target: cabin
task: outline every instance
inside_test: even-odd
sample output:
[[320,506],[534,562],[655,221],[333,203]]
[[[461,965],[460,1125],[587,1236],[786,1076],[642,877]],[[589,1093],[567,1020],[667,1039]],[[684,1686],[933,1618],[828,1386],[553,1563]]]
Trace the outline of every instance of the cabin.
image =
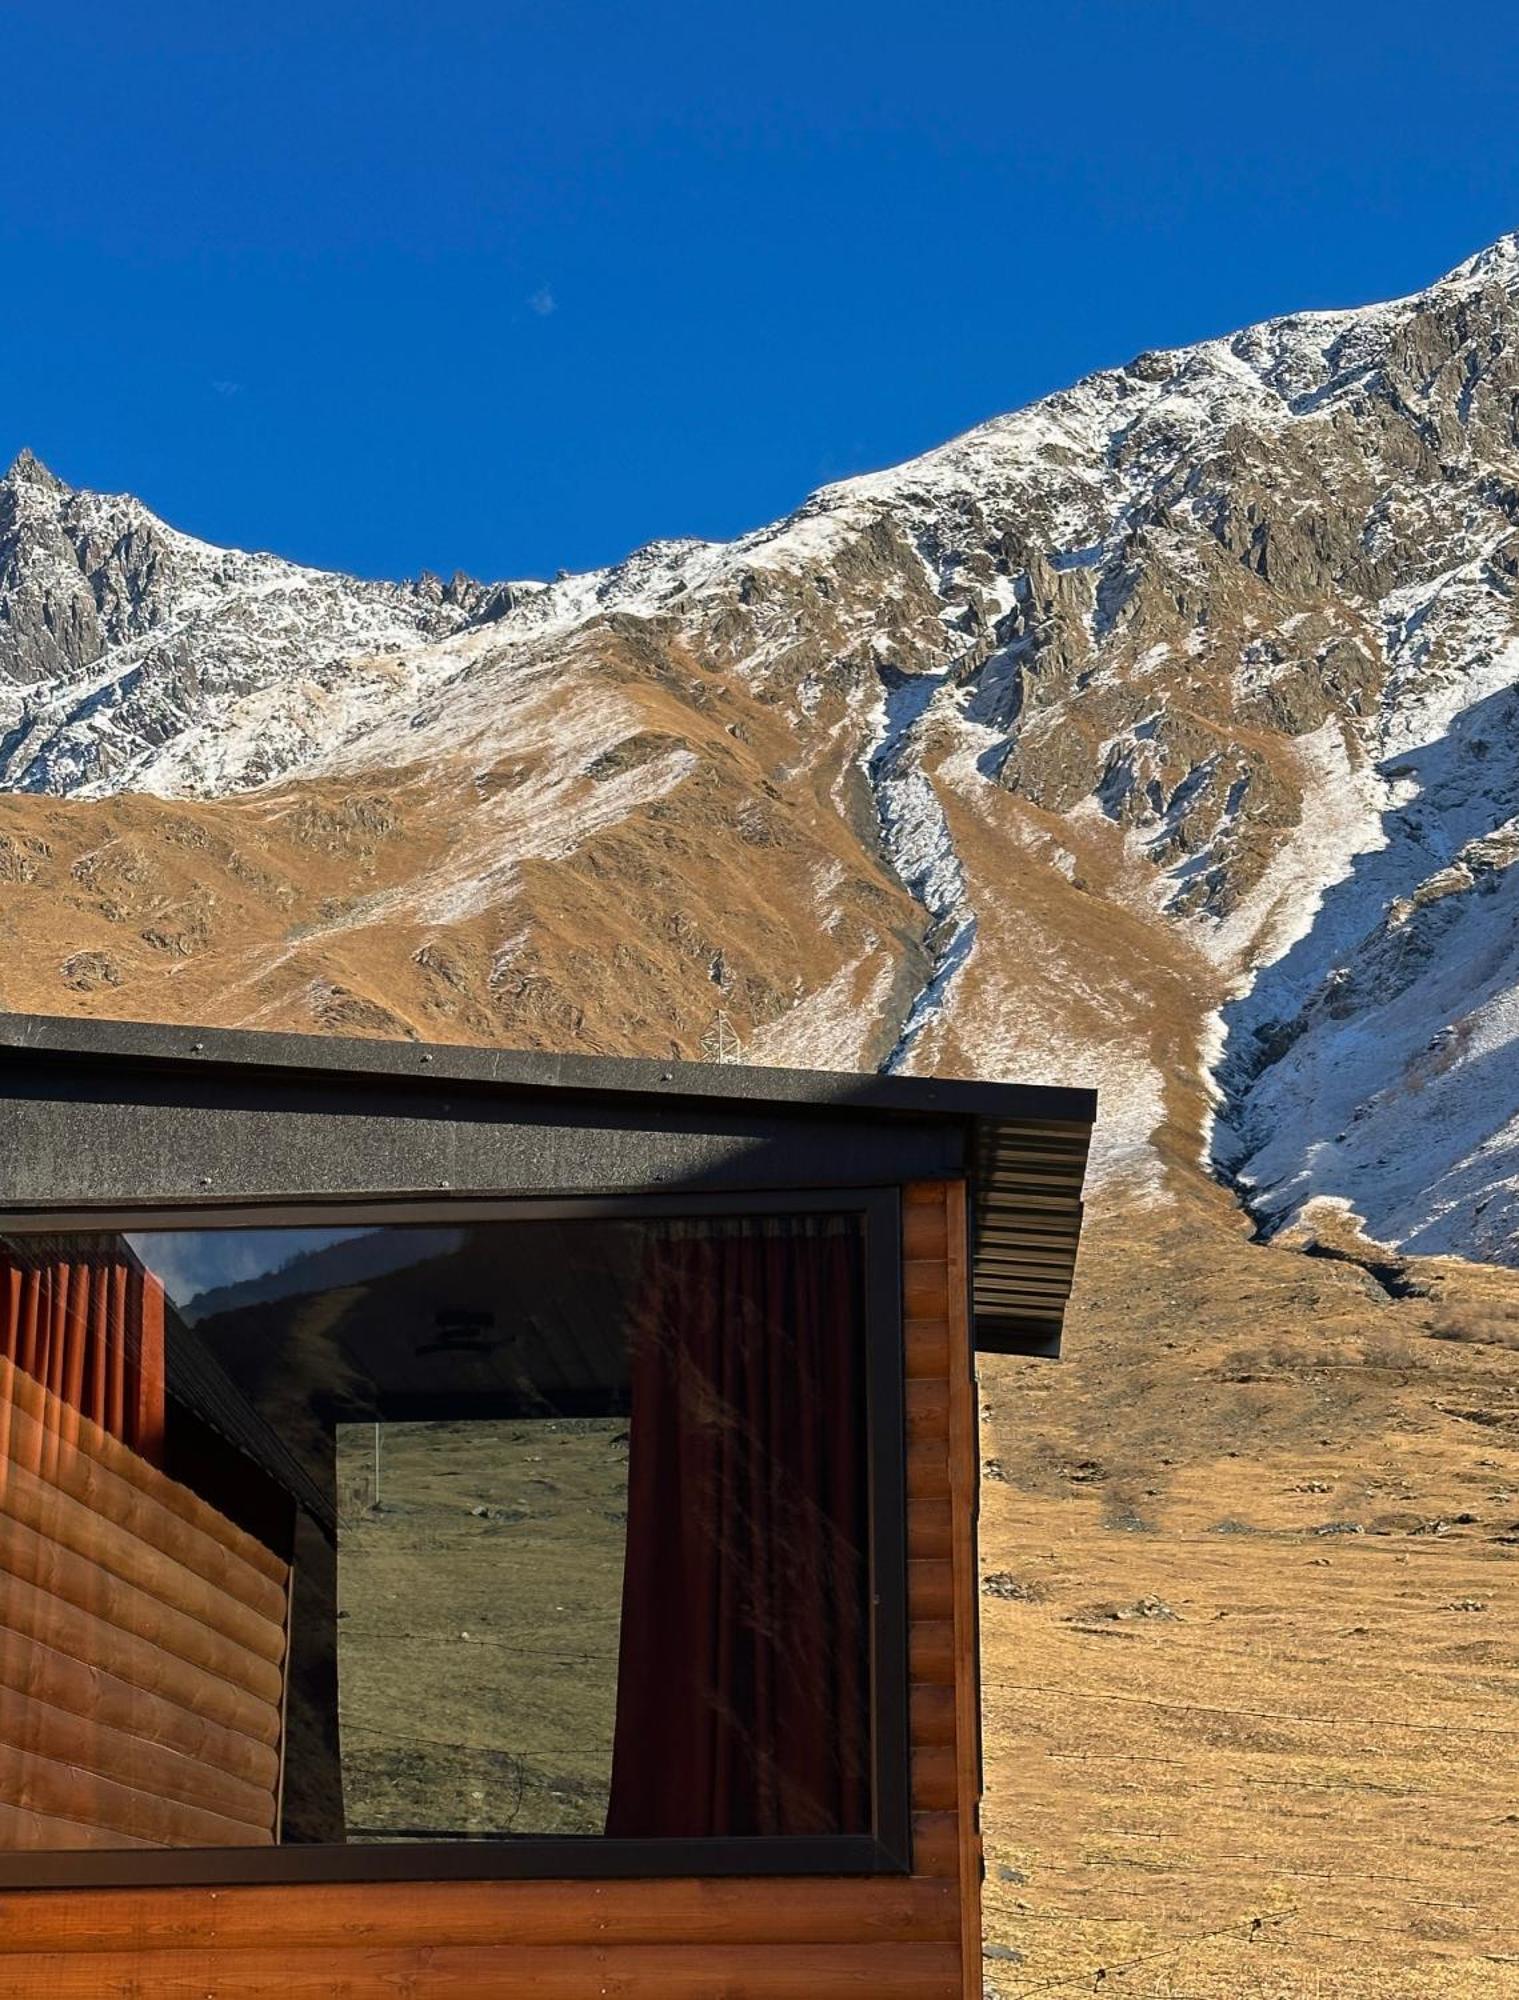
[[0,1016],[0,1995],[70,2000],[394,2000],[834,2000],[970,2000],[981,1993],[976,1353],[1056,1354],[1077,1247],[1094,1094],[1064,1087],[816,1073]]

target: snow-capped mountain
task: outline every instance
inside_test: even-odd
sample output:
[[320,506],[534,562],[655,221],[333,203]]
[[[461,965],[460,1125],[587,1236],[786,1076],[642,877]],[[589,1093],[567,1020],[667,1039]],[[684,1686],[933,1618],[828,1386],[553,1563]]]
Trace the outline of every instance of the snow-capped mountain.
[[[458,574],[447,585],[428,575],[411,584],[367,583],[258,554],[216,548],[170,528],[132,497],[73,491],[24,450],[0,486],[0,777],[9,788],[74,795],[136,787],[201,789],[246,784],[293,766],[319,746],[330,724],[323,712],[354,702],[381,659],[494,617],[514,600],[509,585],[489,590]],[[262,746],[246,740],[228,769],[216,754],[240,728],[249,736],[268,731]]]
[[[1104,1089],[1106,1172],[1147,1199],[1204,1149],[1272,1226],[1326,1197],[1352,1206],[1376,1237],[1519,1263],[1519,364],[1519,237],[1506,238],[1415,297],[1356,311],[1297,314],[1193,347],[1144,354],[893,470],[825,488],[787,519],[729,544],[657,543],[612,569],[538,585],[376,585],[194,543],[131,501],[69,491],[25,454],[0,488],[0,785],[42,799],[5,802],[17,909],[59,894],[30,813],[65,798],[118,830],[74,864],[68,895],[114,975],[63,987],[126,1013],[168,1004],[157,935],[187,937],[175,981],[218,1018],[326,1018],[334,988],[375,1011],[358,1026],[693,1051],[720,1000],[761,1059],[1095,1077]],[[148,849],[191,800],[215,805],[217,839],[267,842],[265,904],[164,932],[158,901],[185,900]],[[380,787],[387,828],[366,825],[364,893],[319,895],[277,843]],[[122,841],[148,856],[130,894],[101,880]]]

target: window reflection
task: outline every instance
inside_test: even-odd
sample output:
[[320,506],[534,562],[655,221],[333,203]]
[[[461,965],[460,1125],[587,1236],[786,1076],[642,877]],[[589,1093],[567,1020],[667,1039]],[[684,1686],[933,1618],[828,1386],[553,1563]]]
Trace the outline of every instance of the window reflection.
[[[338,1687],[346,1828],[349,1840],[447,1839],[603,1833],[609,1805],[627,1510],[628,1422],[616,1417],[339,1425]],[[418,1722],[418,1680],[427,1687],[425,1716]]]
[[254,1845],[868,1832],[871,1821],[863,1235],[855,1216],[804,1215],[145,1232],[0,1239],[0,1849]]

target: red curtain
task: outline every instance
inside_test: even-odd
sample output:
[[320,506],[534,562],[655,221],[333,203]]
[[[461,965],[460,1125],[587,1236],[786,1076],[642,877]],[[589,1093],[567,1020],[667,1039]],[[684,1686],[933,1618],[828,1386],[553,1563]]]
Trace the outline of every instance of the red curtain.
[[49,1247],[11,1243],[0,1245],[0,1354],[47,1388],[65,1411],[83,1416],[154,1464],[162,1464],[164,1430],[165,1301],[162,1283],[146,1270],[123,1241],[112,1237],[97,1248],[55,1254]]
[[629,1505],[609,1835],[640,1837],[867,1832],[871,1829],[868,1512],[862,1238],[850,1217],[686,1222],[651,1231],[642,1295],[632,1334]]

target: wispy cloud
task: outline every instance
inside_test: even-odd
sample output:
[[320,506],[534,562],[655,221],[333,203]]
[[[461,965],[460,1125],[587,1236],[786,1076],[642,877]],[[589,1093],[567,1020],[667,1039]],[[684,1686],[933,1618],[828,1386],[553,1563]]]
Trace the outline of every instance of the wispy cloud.
[[215,393],[221,397],[233,397],[239,395],[243,392],[244,386],[241,382],[223,379],[213,379],[210,385]]
[[527,303],[531,311],[539,317],[548,317],[555,312],[557,303],[552,290],[545,284],[529,296]]

